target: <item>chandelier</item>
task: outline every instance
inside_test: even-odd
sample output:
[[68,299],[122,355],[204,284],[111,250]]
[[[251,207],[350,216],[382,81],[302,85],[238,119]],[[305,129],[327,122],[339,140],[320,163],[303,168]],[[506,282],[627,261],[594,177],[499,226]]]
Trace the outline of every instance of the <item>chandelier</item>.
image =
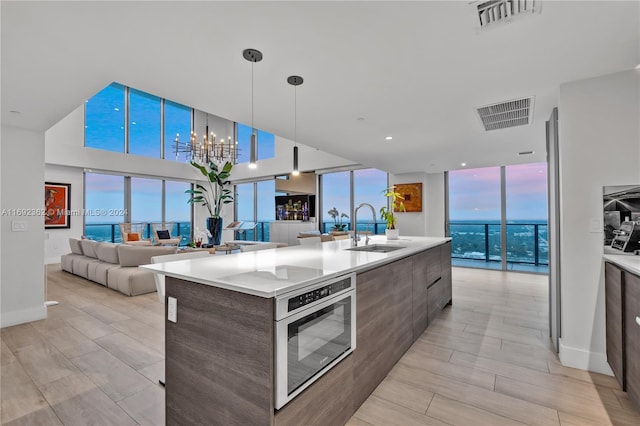
[[180,142],[180,134],[176,134],[174,142],[174,153],[177,158],[180,153],[184,153],[188,161],[203,164],[208,164],[211,162],[223,164],[229,162],[235,165],[238,161],[238,152],[239,154],[238,142],[233,142],[230,136],[226,142],[223,137],[218,141],[215,134],[209,131],[208,124],[205,129],[205,133],[202,140],[198,142],[196,133],[192,131],[188,142]]

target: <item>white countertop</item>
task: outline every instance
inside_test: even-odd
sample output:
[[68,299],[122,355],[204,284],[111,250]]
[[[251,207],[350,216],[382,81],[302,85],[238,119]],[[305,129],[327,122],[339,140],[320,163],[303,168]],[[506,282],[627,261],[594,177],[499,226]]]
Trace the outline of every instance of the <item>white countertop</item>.
[[[403,258],[449,241],[451,238],[433,237],[402,237],[398,240],[388,240],[383,236],[372,236],[369,244],[397,245],[404,248],[387,253],[355,251],[345,250],[351,247],[352,241],[348,239],[302,246],[294,246],[234,254],[214,256],[141,266],[143,268],[159,272],[172,277],[268,298],[274,297],[336,276],[368,269]],[[358,245],[364,245],[364,238]]]
[[636,275],[640,275],[640,256],[636,255],[626,254],[628,255],[618,254],[604,254],[604,259],[615,264],[624,269]]

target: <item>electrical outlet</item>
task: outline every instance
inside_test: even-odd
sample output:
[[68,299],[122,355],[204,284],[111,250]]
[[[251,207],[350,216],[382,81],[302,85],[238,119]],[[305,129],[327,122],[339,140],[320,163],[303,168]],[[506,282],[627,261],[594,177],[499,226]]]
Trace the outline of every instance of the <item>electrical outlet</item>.
[[177,299],[173,297],[168,297],[168,308],[167,312],[168,320],[172,322],[177,323]]
[[27,223],[24,221],[12,221],[11,224],[11,231],[14,232],[25,232],[27,229]]

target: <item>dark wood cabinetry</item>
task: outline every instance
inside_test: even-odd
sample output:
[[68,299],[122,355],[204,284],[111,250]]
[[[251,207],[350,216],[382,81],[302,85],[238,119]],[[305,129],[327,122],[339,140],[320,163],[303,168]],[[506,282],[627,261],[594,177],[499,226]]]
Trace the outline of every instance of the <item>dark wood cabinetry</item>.
[[624,328],[626,360],[625,376],[626,390],[630,398],[640,407],[640,302],[640,277],[624,272],[624,300],[625,298]]
[[427,277],[428,253],[426,251],[413,256],[413,273],[412,286],[413,288],[412,303],[413,340],[415,341],[424,331],[427,327],[428,314],[427,309],[427,290],[429,283]]
[[273,426],[308,424],[344,425],[426,328],[428,319],[433,319],[451,299],[450,243],[356,274],[356,350],[281,409],[274,411],[274,319],[273,300],[169,277],[165,280],[167,295],[179,299],[179,323],[166,322],[166,424],[245,424]]
[[640,277],[607,262],[605,266],[606,325],[607,360],[617,379],[621,384],[631,400],[635,402],[636,406],[640,408]]
[[623,309],[624,305],[622,295],[622,270],[609,263],[605,263],[605,292],[606,314],[606,344],[607,360],[615,375],[620,384],[624,387],[624,371],[623,356],[624,352],[623,339]]

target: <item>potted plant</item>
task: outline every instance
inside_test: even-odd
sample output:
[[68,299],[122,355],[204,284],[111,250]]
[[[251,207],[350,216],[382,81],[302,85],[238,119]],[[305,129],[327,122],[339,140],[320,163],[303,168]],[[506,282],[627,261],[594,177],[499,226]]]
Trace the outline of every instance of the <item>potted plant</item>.
[[343,218],[350,218],[346,213],[341,213],[334,207],[327,212],[334,220],[334,224],[330,232],[335,235],[338,234],[344,234],[346,233],[345,229],[347,224],[342,221]]
[[207,187],[200,184],[196,184],[194,189],[190,189],[184,192],[190,194],[190,199],[187,201],[191,204],[200,204],[206,207],[210,215],[207,219],[207,228],[211,235],[209,237],[209,244],[220,245],[222,229],[222,219],[220,215],[223,206],[233,202],[233,197],[229,178],[233,164],[228,161],[220,168],[218,165],[211,161],[205,166],[192,161],[191,165],[200,171],[207,181]]
[[385,196],[391,199],[391,207],[385,206],[381,207],[380,211],[381,219],[386,220],[386,228],[385,233],[388,240],[398,239],[400,230],[396,228],[397,220],[395,212],[405,212],[405,207],[403,202],[404,198],[401,194],[395,191],[395,186],[384,190],[383,192]]

